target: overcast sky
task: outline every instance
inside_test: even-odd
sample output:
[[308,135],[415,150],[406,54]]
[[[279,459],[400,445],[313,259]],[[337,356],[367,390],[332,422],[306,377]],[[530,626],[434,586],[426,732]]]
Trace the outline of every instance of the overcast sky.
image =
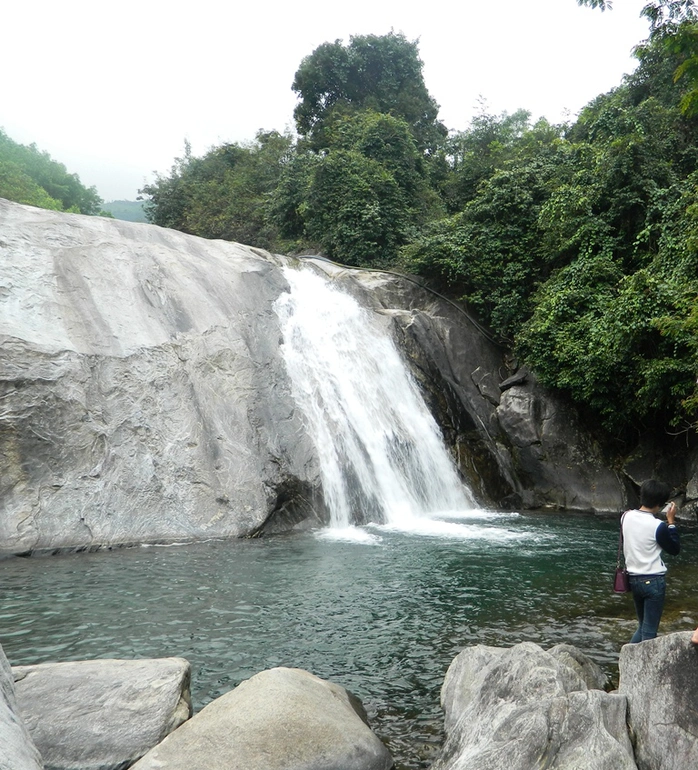
[[647,36],[648,24],[638,16],[646,0],[615,0],[612,12],[580,8],[574,0],[453,0],[411,3],[407,0],[356,0],[340,3],[318,0],[227,2],[223,0],[121,0],[109,4],[95,0],[4,0],[0,9],[0,125],[15,142],[35,144],[61,162],[87,186],[95,185],[103,199],[135,199],[139,188],[158,172],[167,173],[188,139],[196,156],[223,142],[252,140],[258,129],[290,129],[296,99],[290,87],[300,61],[322,43],[359,34],[387,34],[391,29],[419,42],[426,86],[440,106],[440,117],[449,129],[463,130],[478,111],[481,96],[493,114],[523,108],[555,122],[574,115],[593,97],[619,84],[622,75],[635,68],[630,49]]

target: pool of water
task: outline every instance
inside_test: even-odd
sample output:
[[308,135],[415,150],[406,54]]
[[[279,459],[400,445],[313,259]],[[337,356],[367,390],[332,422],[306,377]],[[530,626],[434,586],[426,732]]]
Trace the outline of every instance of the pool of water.
[[[0,561],[0,642],[12,664],[114,657],[184,656],[192,663],[194,708],[198,709],[260,670],[281,665],[302,668],[347,687],[362,699],[374,729],[389,747],[399,769],[427,768],[442,738],[439,692],[448,664],[463,647],[479,643],[506,646],[525,640],[547,647],[564,641],[579,646],[613,677],[619,648],[635,630],[631,599],[612,595],[610,588],[617,544],[617,524],[609,519],[566,514],[500,514],[478,511],[437,522],[413,522],[404,530],[373,527],[341,533],[319,532],[243,541],[215,541],[177,547],[151,547]],[[698,623],[698,596],[695,592],[696,531],[684,528],[683,553],[671,560],[668,603],[660,632],[689,629]]]

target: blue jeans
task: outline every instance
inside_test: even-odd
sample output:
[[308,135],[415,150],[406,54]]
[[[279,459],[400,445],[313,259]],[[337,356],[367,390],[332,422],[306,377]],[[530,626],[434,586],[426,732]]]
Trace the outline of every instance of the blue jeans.
[[630,575],[629,579],[639,624],[638,628],[629,643],[635,643],[656,637],[663,610],[665,599],[666,582],[665,575]]

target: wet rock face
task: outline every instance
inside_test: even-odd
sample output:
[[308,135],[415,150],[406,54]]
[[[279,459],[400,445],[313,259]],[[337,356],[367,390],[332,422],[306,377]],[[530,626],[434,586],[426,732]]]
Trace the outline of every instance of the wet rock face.
[[[279,347],[279,330],[272,303],[287,286],[273,258],[232,243],[206,241],[154,227],[43,211],[0,201],[0,249],[2,296],[0,303],[0,397],[4,406],[0,422],[0,551],[14,553],[57,548],[86,548],[151,541],[172,541],[248,535],[261,529],[281,499],[287,522],[323,514],[315,456],[295,409]],[[295,499],[287,491],[302,486],[304,494]]]
[[315,268],[326,272],[360,298],[363,304],[382,313],[405,354],[461,471],[481,501],[505,508],[549,508],[591,512],[618,512],[624,506],[624,487],[617,474],[608,467],[601,452],[581,426],[573,409],[542,387],[526,369],[512,369],[507,352],[487,336],[477,323],[459,308],[409,280],[382,273],[344,270],[318,260]]
[[532,508],[543,507],[594,512],[618,512],[624,508],[623,484],[618,475],[607,466],[600,450],[581,427],[573,409],[542,387],[529,373],[525,379],[504,391],[496,411],[498,422],[505,435],[524,505]]

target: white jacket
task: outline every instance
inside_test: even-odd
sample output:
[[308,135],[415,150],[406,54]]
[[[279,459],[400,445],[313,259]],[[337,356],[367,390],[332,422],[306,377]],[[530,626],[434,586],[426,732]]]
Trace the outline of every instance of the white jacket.
[[669,526],[666,522],[656,519],[652,513],[634,509],[626,512],[622,519],[623,541],[623,548],[627,572],[632,575],[656,575],[665,573],[668,569],[661,558],[662,549],[672,554],[677,554],[680,549],[680,544],[678,531],[674,525]]

